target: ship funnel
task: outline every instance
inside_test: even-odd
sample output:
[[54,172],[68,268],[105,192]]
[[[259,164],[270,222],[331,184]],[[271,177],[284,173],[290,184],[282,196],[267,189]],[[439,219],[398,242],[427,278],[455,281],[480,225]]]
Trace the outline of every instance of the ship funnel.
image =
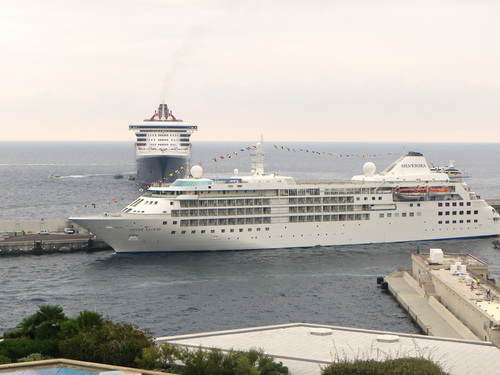
[[169,111],[168,106],[167,104],[160,104],[158,110],[158,116],[160,120],[167,120],[169,115]]

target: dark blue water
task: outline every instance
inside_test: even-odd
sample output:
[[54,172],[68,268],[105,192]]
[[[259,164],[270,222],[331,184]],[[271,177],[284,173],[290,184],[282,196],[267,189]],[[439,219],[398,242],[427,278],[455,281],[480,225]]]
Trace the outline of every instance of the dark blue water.
[[[9,257],[0,257],[0,332],[14,328],[22,318],[35,312],[39,304],[59,304],[70,317],[84,309],[95,310],[115,321],[133,323],[157,336],[295,322],[317,323],[405,332],[419,332],[395,301],[376,287],[376,277],[387,274],[399,267],[410,268],[410,252],[418,246],[423,250],[433,247],[473,253],[489,262],[492,275],[500,280],[500,255],[491,244],[492,238],[478,239],[302,249],[211,253],[118,255],[111,252]],[[65,218],[74,214],[118,211],[140,193],[133,181],[112,179],[115,173],[130,174],[134,168],[133,143],[36,143],[0,142],[0,186],[2,190],[0,220],[50,218]],[[376,163],[380,171],[401,154],[410,150],[421,151],[436,165],[444,165],[453,160],[472,175],[468,185],[485,198],[499,198],[500,149],[497,144],[428,144],[406,145],[390,144],[317,143],[313,144],[279,143],[267,142],[266,171],[277,171],[302,179],[348,179],[354,174],[361,174],[363,164],[369,160]],[[250,170],[248,143],[209,143],[194,144],[192,164],[200,162],[209,175],[228,176],[236,167],[242,172]],[[61,178],[46,178],[57,174]]]

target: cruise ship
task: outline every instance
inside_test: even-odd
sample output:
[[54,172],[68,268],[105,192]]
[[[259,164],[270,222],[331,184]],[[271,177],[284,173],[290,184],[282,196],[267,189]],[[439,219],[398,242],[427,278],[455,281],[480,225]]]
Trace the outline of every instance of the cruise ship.
[[432,171],[422,153],[411,152],[401,157],[378,175],[372,161],[364,164],[363,173],[346,182],[301,183],[290,177],[264,173],[264,153],[262,143],[257,144],[253,157],[253,167],[249,175],[240,175],[236,169],[233,177],[224,179],[204,178],[202,169],[198,164],[190,169],[191,177],[179,179],[167,186],[152,187],[143,195],[124,208],[120,213],[89,217],[69,218],[74,222],[99,236],[119,253],[136,252],[167,252],[245,250],[362,244],[492,236],[500,234],[500,214],[467,187],[465,182],[449,178],[449,174]]
[[129,130],[135,131],[136,139],[135,150],[137,181],[144,185],[151,185],[163,182],[172,182],[178,178],[186,177],[189,166],[189,161],[191,148],[190,137],[193,132],[197,130],[197,125],[185,123],[183,121],[174,117],[171,111],[166,104],[160,104],[158,109],[150,119],[146,119],[142,123],[129,125]]

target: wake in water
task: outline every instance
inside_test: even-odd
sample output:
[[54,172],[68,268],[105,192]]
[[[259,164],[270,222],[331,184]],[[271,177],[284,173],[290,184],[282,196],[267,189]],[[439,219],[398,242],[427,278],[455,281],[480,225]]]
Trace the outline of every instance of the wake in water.
[[[58,178],[62,179],[73,178],[78,178],[76,179],[83,178],[103,177],[109,176],[110,177],[114,177],[115,174],[84,174],[78,175],[68,175],[64,176],[56,175],[50,175],[46,177],[49,178]],[[122,174],[128,175],[132,175],[135,173],[133,172],[124,172]]]

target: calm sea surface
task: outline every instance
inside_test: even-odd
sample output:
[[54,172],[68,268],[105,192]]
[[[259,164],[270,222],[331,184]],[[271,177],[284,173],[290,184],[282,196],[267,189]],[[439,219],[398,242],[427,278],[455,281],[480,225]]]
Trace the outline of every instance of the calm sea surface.
[[[418,246],[424,251],[433,246],[449,250],[471,252],[489,262],[492,276],[500,280],[500,251],[492,248],[492,238],[474,239],[302,249],[210,253],[117,255],[112,252],[6,257],[0,257],[0,332],[14,328],[22,318],[35,312],[39,304],[59,304],[70,317],[85,309],[95,310],[115,321],[133,323],[155,336],[227,329],[293,322],[306,322],[405,332],[419,331],[392,298],[378,289],[375,280],[399,267],[410,268],[410,253]],[[0,220],[28,220],[46,218],[65,218],[76,215],[118,211],[142,192],[126,176],[134,172],[133,142],[0,142],[0,187],[2,192]],[[469,186],[486,199],[500,199],[500,144],[292,143],[266,142],[266,171],[290,175],[300,180],[349,180],[352,175],[361,173],[365,161],[373,161],[380,172],[399,156],[410,151],[421,151],[434,165],[445,166],[452,160],[472,176],[468,181]],[[250,170],[250,143],[232,142],[200,142],[193,145],[192,165],[200,162],[207,176],[230,176],[237,167],[242,174]],[[123,180],[113,179],[115,172],[125,176]]]

